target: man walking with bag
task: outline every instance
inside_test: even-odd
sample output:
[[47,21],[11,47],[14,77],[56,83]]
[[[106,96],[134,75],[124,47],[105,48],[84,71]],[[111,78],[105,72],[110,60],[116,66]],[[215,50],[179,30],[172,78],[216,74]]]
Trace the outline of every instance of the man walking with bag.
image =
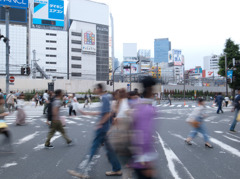
[[[85,112],[78,110],[84,115],[88,115],[95,116],[100,115],[99,121],[97,125],[97,129],[95,135],[90,152],[90,156],[87,165],[90,163],[93,157],[97,152],[98,148],[104,143],[104,145],[107,151],[107,155],[108,159],[112,166],[112,171],[106,173],[107,176],[120,176],[122,175],[121,168],[120,164],[114,151],[108,140],[107,133],[110,127],[111,110],[110,103],[110,99],[109,95],[105,93],[103,88],[104,88],[102,84],[97,84],[96,86],[96,90],[95,92],[100,96],[102,103],[101,112]],[[81,178],[86,178],[89,176],[82,174],[81,175],[81,170],[80,172],[78,167],[76,171],[72,170],[68,170],[68,173],[73,176],[75,176]],[[85,166],[86,169],[88,167],[86,166]]]
[[54,148],[50,143],[51,138],[52,138],[56,131],[59,131],[62,135],[66,141],[68,145],[69,144],[73,143],[71,142],[73,141],[69,139],[66,134],[61,121],[60,118],[59,114],[60,110],[59,110],[62,105],[62,99],[63,95],[62,90],[56,90],[55,93],[55,97],[54,101],[49,104],[50,105],[51,105],[52,118],[51,120],[50,131],[49,131],[47,139],[45,143],[45,147],[48,148]]
[[14,108],[14,102],[15,96],[14,96],[12,91],[10,91],[10,95],[9,93],[6,100],[9,113],[13,112]]
[[235,112],[234,118],[231,126],[230,129],[231,132],[236,132],[235,129],[235,127],[237,123],[237,118],[240,108],[240,90],[239,88],[238,93],[235,97],[234,102],[234,107],[232,111],[233,112]]

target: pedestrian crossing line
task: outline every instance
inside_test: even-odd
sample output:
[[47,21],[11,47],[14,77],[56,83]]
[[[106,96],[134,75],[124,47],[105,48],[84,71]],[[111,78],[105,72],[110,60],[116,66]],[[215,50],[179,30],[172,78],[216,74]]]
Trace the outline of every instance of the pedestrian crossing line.
[[206,106],[208,108],[212,108],[210,106]]
[[181,107],[183,105],[179,105],[176,107]]
[[235,142],[240,143],[240,141],[236,139],[229,137],[225,135],[222,136],[230,140]]
[[165,107],[169,105],[167,104],[162,105]]
[[179,173],[176,169],[176,165],[175,164],[176,162],[181,165],[181,166],[186,173],[189,177],[189,178],[194,179],[194,178],[190,172],[188,170],[177,156],[167,145],[160,136],[160,135],[156,130],[156,133],[158,137],[158,139],[162,147],[166,158],[168,163],[168,167],[173,177],[174,178],[181,179],[180,175],[179,177]]
[[186,108],[190,106],[188,105],[183,106]]
[[[38,145],[32,149],[36,150],[34,151],[38,151],[44,148],[45,144],[40,144]],[[53,136],[51,140],[51,143],[57,139],[61,137],[60,133],[57,132],[56,134],[58,135]]]
[[236,138],[240,139],[240,137],[233,134],[227,132],[226,134]]
[[174,107],[176,105],[170,105],[170,107]]
[[194,108],[197,106],[193,105],[191,106]]
[[232,154],[237,155],[235,156],[240,157],[240,151],[235,148],[232,147],[214,138],[210,138],[210,141],[215,144],[218,145],[218,146],[226,151],[227,151]]
[[18,144],[23,144],[31,140],[37,136],[38,134],[39,136],[39,131],[38,131],[34,133],[26,136],[26,137],[23,138],[18,140],[19,141],[13,144],[15,144],[20,145]]

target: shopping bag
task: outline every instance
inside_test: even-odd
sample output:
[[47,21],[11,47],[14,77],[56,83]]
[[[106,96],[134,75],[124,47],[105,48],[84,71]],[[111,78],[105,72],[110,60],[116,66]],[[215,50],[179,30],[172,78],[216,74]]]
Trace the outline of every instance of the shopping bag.
[[238,122],[240,122],[240,112],[238,112],[237,119]]
[[0,128],[7,128],[8,127],[5,121],[4,120],[0,120]]
[[191,118],[187,118],[186,122],[188,122],[190,126],[195,127],[193,128],[198,128],[200,126],[200,122],[197,121]]
[[60,120],[63,126],[67,125],[66,124],[66,121],[65,116],[60,116]]

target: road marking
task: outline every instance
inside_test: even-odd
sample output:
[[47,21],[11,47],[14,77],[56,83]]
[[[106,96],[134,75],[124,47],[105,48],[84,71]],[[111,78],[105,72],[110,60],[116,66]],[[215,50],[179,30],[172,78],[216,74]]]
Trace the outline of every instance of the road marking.
[[193,105],[191,106],[194,108],[197,106]]
[[12,166],[16,166],[17,164],[17,162],[13,161],[15,162],[9,163],[4,164],[1,168],[7,168]]
[[[45,144],[40,144],[38,145],[32,149],[36,150],[34,151],[38,151],[44,148]],[[51,143],[60,137],[62,136],[59,134],[55,136],[51,139]]]
[[164,106],[165,107],[169,105],[167,104],[166,104],[162,106]]
[[208,108],[212,108],[210,106],[206,106]]
[[220,131],[214,131],[215,133],[222,134],[224,132]]
[[239,136],[235,136],[235,135],[227,132],[226,134],[230,135],[236,138],[240,139],[240,137]]
[[240,151],[222,142],[214,138],[210,138],[210,141],[214,143],[223,149],[239,157],[240,157]]
[[177,179],[181,179],[181,177],[179,175],[174,162],[176,162],[182,166],[182,167],[186,172],[189,177],[189,178],[194,179],[194,178],[191,174],[187,169],[176,155],[167,145],[162,139],[157,131],[156,132],[158,136],[159,141],[162,146],[168,163],[168,167],[173,177],[173,178]]
[[236,139],[229,137],[225,135],[222,136],[232,141],[240,143],[240,141]]
[[183,106],[186,107],[190,107],[187,105]]
[[[181,139],[181,140],[185,141],[187,139],[182,136],[177,134],[172,133],[169,131],[168,131],[171,135]],[[194,141],[193,141],[190,142],[194,144],[197,145]]]
[[174,107],[176,105],[170,105],[170,107]]
[[181,107],[183,105],[179,105],[176,107]]
[[19,141],[13,144],[17,144],[17,145],[25,143],[31,140],[36,137],[39,133],[38,131],[25,137],[19,140],[17,140]]

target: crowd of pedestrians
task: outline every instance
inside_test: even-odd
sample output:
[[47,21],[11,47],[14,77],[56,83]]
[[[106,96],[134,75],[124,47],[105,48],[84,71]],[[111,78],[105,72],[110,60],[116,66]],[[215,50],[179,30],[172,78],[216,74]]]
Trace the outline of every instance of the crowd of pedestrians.
[[[75,94],[65,94],[61,89],[54,92],[46,90],[43,95],[36,93],[33,98],[35,108],[38,104],[43,105],[43,114],[46,115],[46,122],[49,126],[49,131],[45,143],[45,148],[50,149],[54,148],[51,143],[51,139],[57,131],[60,132],[68,145],[72,145],[73,141],[68,136],[64,128],[65,124],[65,118],[60,115],[60,107],[69,107],[68,116],[78,115],[98,116],[95,133],[89,152],[88,162],[84,169],[76,167],[74,170],[68,170],[68,174],[81,178],[86,178],[89,176],[83,170],[87,168],[98,151],[101,146],[105,147],[108,160],[112,166],[111,171],[105,172],[106,176],[122,176],[123,179],[131,178],[134,172],[138,179],[151,179],[155,177],[156,171],[154,167],[158,156],[154,149],[153,144],[154,118],[156,114],[154,103],[155,96],[154,91],[155,80],[151,77],[147,77],[142,80],[142,93],[140,94],[138,89],[128,92],[124,89],[118,89],[111,95],[107,93],[104,84],[96,84],[94,91],[95,95],[99,96],[101,103],[101,108],[99,112],[92,112],[84,111],[81,109],[91,106],[91,94],[85,94],[84,98],[84,102],[81,107]],[[5,135],[4,145],[11,149],[11,133],[4,119],[4,117],[17,110],[16,117],[16,124],[21,126],[26,124],[26,114],[24,109],[25,103],[25,97],[24,93],[16,92],[11,91],[9,94],[3,94],[0,88],[0,133]],[[187,122],[193,127],[185,141],[187,145],[192,145],[192,140],[196,137],[197,133],[202,133],[206,148],[213,148],[210,142],[206,126],[203,120],[207,117],[205,111],[205,103],[203,99],[199,97],[198,102],[198,106],[189,116]],[[239,117],[240,103],[240,89],[232,102],[233,108],[232,112],[235,112],[234,118],[229,131],[234,132]],[[226,108],[231,101],[228,97],[224,98],[220,92],[215,96],[214,101],[218,108],[216,114],[223,113],[222,105],[224,101]],[[171,95],[168,96],[169,103],[171,106]]]

